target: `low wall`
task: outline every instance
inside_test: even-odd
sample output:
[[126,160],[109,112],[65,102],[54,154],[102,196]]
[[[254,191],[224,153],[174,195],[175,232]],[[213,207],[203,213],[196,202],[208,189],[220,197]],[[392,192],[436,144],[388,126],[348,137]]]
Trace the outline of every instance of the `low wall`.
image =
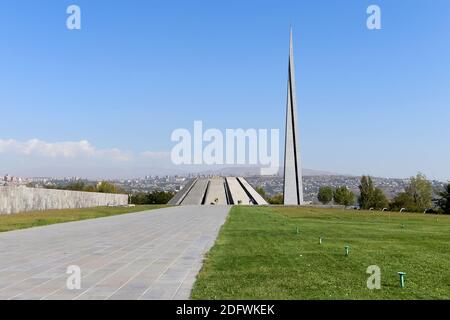
[[11,214],[30,211],[40,211],[52,209],[66,209],[85,208],[103,206],[119,206],[128,204],[128,195],[120,194],[97,193],[73,191],[46,189],[19,187],[0,186],[0,214]]

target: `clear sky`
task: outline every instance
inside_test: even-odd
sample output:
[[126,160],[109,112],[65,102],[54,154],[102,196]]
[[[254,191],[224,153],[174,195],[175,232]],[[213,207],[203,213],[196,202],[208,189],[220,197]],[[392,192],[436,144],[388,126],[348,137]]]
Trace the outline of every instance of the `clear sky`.
[[[61,0],[2,0],[0,14],[0,172],[21,175],[62,175],[101,176],[136,175],[167,166],[166,154],[174,146],[169,137],[175,128],[192,128],[194,120],[202,120],[206,128],[284,128],[285,113],[289,25],[293,26],[294,34],[301,147],[304,167],[341,173],[396,177],[407,177],[421,171],[431,178],[450,179],[450,0],[327,0],[265,1],[219,0],[215,1]],[[80,5],[82,13],[82,29],[70,31],[66,27],[66,8],[71,4]],[[382,12],[382,30],[368,30],[366,9],[371,4],[380,5]]]

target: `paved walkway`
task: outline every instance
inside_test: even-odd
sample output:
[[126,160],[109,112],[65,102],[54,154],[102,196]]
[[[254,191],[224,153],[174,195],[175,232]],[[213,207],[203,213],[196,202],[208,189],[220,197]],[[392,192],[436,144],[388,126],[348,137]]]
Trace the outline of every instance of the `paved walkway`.
[[[196,276],[201,267],[203,256],[213,244],[220,228],[224,222],[230,207],[226,206],[183,206],[77,222],[67,223],[4,233],[0,233],[0,299],[188,299]],[[81,290],[69,290],[66,284],[68,277],[67,268],[74,264],[81,268]]]

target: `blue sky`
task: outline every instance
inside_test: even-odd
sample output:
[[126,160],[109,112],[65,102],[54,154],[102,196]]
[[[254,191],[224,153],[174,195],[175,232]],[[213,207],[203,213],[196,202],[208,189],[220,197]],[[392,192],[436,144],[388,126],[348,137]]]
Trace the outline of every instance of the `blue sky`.
[[[93,176],[137,175],[168,165],[164,155],[174,146],[169,137],[175,128],[192,128],[194,120],[202,120],[206,128],[284,128],[289,27],[292,23],[294,34],[301,147],[304,167],[342,173],[395,177],[407,177],[421,171],[431,178],[450,180],[450,2],[446,0],[403,0],[233,1],[170,1],[2,0],[0,14],[0,172],[21,175],[70,175]],[[82,13],[82,30],[70,32],[66,27],[66,8],[71,4],[80,5]],[[366,9],[371,4],[380,5],[382,12],[382,30],[371,31],[366,28]]]

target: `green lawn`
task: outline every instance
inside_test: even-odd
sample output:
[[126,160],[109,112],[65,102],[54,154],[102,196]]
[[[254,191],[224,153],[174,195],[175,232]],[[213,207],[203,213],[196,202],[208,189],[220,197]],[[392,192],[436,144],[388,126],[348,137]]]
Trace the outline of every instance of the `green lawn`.
[[[192,295],[193,299],[450,299],[450,216],[443,216],[354,211],[335,209],[266,207],[234,207],[221,231],[218,239],[208,255],[203,268],[198,277]],[[366,284],[370,274],[366,274],[367,266],[376,265],[381,268],[382,289],[369,291]],[[398,272],[407,272],[406,287],[400,289]],[[344,256],[345,244],[351,247],[349,257]],[[319,237],[323,237],[323,244],[319,245]]]
[[0,232],[4,232],[9,231],[53,224],[89,219],[98,218],[136,212],[161,208],[167,206],[163,205],[141,205],[143,206],[129,207],[102,207],[82,209],[53,210],[38,212],[34,212],[6,215],[0,215]]

